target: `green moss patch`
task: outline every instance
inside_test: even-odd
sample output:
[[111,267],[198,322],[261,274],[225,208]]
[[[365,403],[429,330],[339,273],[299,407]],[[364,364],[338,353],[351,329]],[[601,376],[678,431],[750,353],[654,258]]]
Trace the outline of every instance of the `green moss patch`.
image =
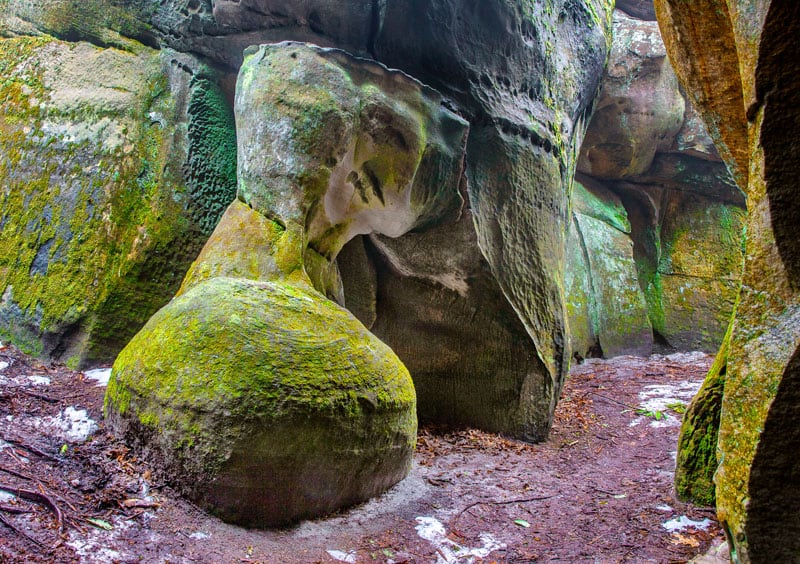
[[[408,471],[416,434],[415,393],[409,374],[391,350],[368,332],[351,314],[313,291],[278,282],[262,282],[215,277],[193,287],[159,311],[121,353],[115,363],[104,406],[110,425],[134,444],[147,444],[179,487],[229,520],[267,526],[331,511],[343,505],[366,499],[402,478]],[[329,476],[328,481],[304,484],[294,470],[307,467],[309,459],[315,461],[319,476]],[[274,502],[241,510],[250,495],[275,502],[291,498],[296,505],[287,509]],[[363,467],[370,468],[361,482],[334,478],[333,468],[364,474]],[[320,495],[318,502],[296,500],[292,489]]]

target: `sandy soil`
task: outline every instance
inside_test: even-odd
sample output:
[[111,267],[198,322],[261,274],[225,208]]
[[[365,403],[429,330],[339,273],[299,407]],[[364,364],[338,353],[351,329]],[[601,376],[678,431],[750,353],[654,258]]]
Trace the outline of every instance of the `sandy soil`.
[[6,346],[0,355],[0,562],[312,563],[317,562],[455,563],[486,562],[685,562],[720,542],[721,534],[712,510],[677,502],[672,485],[674,458],[682,407],[698,388],[712,358],[698,353],[641,359],[622,357],[609,361],[589,360],[575,367],[563,393],[550,439],[539,446],[524,444],[474,430],[421,429],[412,474],[385,495],[341,514],[278,531],[253,531],[224,524],[174,494],[166,484],[154,483],[146,464],[137,460],[127,448],[104,432],[101,412],[104,387],[95,380],[104,372],[81,373],[39,363]]

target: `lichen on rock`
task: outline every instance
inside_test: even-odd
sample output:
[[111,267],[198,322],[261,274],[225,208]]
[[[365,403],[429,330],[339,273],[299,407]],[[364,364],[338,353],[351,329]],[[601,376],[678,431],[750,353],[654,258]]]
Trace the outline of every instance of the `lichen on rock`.
[[[0,238],[0,285],[4,291],[1,334],[32,352],[76,365],[110,360],[155,310],[168,300],[224,207],[210,208],[207,202],[234,198],[235,170],[217,163],[229,161],[235,148],[229,109],[217,107],[209,112],[221,116],[218,127],[187,133],[184,125],[196,113],[181,102],[220,88],[212,84],[189,84],[192,73],[201,67],[192,57],[158,52],[142,46],[135,53],[41,36],[0,39],[0,58],[6,80],[0,88],[2,133],[0,139],[4,157],[0,163],[0,176],[7,187],[3,200],[3,230]],[[221,171],[213,181],[193,174],[198,162],[187,155],[228,126],[228,140],[211,140],[218,152],[204,155],[203,166]]]
[[216,277],[191,288],[157,313],[116,359],[107,393],[105,410],[109,426],[152,459],[173,484],[227,521],[253,526],[273,526],[327,513],[372,497],[404,477],[409,470],[416,434],[415,392],[409,374],[391,350],[364,329],[350,313],[315,292],[291,284]]

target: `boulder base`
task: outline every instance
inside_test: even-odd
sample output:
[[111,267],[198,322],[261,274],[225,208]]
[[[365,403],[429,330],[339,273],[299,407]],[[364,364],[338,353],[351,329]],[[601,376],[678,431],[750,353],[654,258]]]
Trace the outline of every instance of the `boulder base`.
[[248,526],[275,526],[328,513],[375,496],[407,476],[416,435],[415,392],[408,372],[390,349],[369,333],[350,313],[312,290],[281,283],[215,277],[189,289],[157,313],[121,353],[114,366],[104,408],[109,426],[155,464],[180,490],[227,521]]

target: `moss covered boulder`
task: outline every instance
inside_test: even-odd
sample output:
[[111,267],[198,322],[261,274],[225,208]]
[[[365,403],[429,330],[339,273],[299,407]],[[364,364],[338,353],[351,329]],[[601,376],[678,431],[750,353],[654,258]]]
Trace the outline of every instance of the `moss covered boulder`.
[[416,434],[415,394],[409,374],[389,348],[368,333],[350,313],[313,291],[282,283],[215,278],[194,287],[156,314],[116,360],[106,399],[108,424],[131,443],[143,449],[171,481],[180,483],[184,492],[228,521],[253,526],[275,526],[305,517],[314,517],[370,498],[402,479],[409,470]]
[[0,338],[13,341],[28,352],[78,365],[111,359],[158,308],[174,294],[184,274],[235,193],[235,137],[232,112],[218,84],[219,76],[190,56],[152,50],[140,44],[128,51],[79,42],[70,43],[44,35],[0,39],[0,68],[5,78],[0,88],[0,182],[3,186],[0,243]]

